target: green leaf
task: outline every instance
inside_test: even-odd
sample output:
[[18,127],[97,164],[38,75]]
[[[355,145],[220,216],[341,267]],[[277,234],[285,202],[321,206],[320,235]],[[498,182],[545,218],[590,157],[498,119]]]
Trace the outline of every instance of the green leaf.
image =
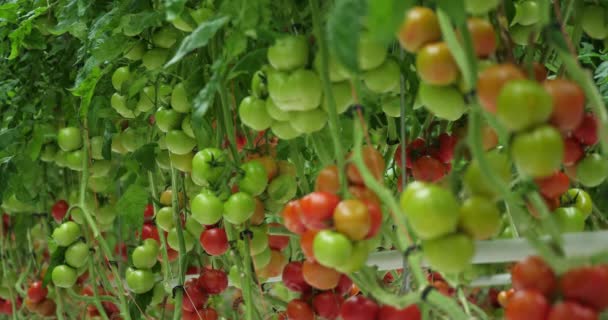
[[334,7],[331,12],[329,17],[327,26],[328,38],[328,44],[331,51],[344,67],[354,73],[358,73],[359,70],[357,57],[362,18],[366,13],[366,4],[364,0],[337,0]]
[[463,25],[466,21],[466,16],[464,0],[438,0],[438,7],[442,10],[451,18],[452,22],[456,25]]
[[60,1],[56,6],[57,8],[56,15],[58,23],[54,27],[49,30],[50,33],[56,35],[60,35],[67,32],[79,39],[85,39],[87,35],[87,25],[83,18],[84,11],[80,10],[79,0],[70,0],[68,1]]
[[242,57],[234,66],[230,71],[226,80],[230,80],[242,74],[246,74],[249,75],[260,69],[267,61],[267,48],[261,48],[249,52]]
[[415,2],[412,0],[386,0],[382,1],[372,0],[368,0],[368,8],[367,25],[368,29],[376,39],[380,40],[386,43],[393,41],[400,25],[403,21],[405,13]]
[[18,130],[14,128],[10,128],[12,129],[8,129],[2,130],[0,132],[0,149],[2,149],[6,148],[17,141],[19,136],[20,138],[20,134]]
[[43,143],[43,133],[38,124],[34,128],[31,140],[29,142],[27,148],[27,153],[30,157],[32,160],[36,160],[38,157],[42,147]]
[[188,36],[183,39],[178,50],[174,56],[165,66],[169,66],[177,62],[190,52],[198,48],[206,46],[207,44],[213,37],[221,27],[225,25],[229,20],[229,18],[224,16],[211,20],[205,22],[200,25]]
[[164,0],[165,5],[166,9],[166,17],[168,21],[172,21],[179,17],[184,9],[184,8],[186,1],[184,0]]
[[8,58],[10,60],[15,59],[19,54],[19,50],[23,43],[26,37],[30,34],[32,30],[33,20],[42,14],[47,11],[47,7],[39,7],[25,15],[28,18],[21,22],[18,28],[13,31],[9,34],[9,38],[11,42],[11,52]]
[[133,153],[133,157],[144,169],[149,171],[153,171],[155,167],[155,151],[156,143],[150,143],[143,146],[138,149]]
[[113,60],[118,57],[126,50],[129,43],[129,38],[123,35],[119,34],[117,35],[110,35],[99,38],[93,40],[91,46],[91,53],[94,58],[99,61],[109,61]]
[[220,84],[220,76],[219,71],[222,61],[218,59],[211,68],[216,71],[215,72],[204,88],[201,90],[193,100],[192,123],[193,130],[196,137],[200,149],[210,145],[212,134],[213,136],[213,130],[205,118],[205,115],[214,102],[216,92],[218,91]]
[[111,150],[112,138],[112,134],[116,131],[113,124],[112,124],[111,120],[107,119],[105,122],[104,126],[104,130],[103,137],[104,138],[102,150],[102,154],[103,158],[107,160],[111,160],[112,155]]
[[64,264],[64,254],[68,247],[57,246],[54,240],[49,239],[49,251],[53,246],[50,244],[53,243],[54,244],[55,250],[52,251],[49,265],[43,279],[43,286],[48,285],[51,281],[52,272],[55,267],[59,265]]
[[147,189],[136,183],[132,183],[127,189],[118,201],[116,205],[116,210],[122,220],[123,234],[131,233],[135,230],[141,230],[144,221],[143,210],[148,202],[148,193]]
[[154,293],[154,289],[142,294],[134,294],[135,298],[129,301],[129,312],[131,316],[131,319],[135,320],[142,319],[142,310],[146,310],[148,306],[152,300]]
[[20,8],[18,3],[6,3],[2,5],[0,5],[0,22],[4,22],[4,21],[12,23],[16,23],[18,20],[18,12],[19,8]]
[[129,84],[128,95],[129,98],[133,97],[139,93],[146,85],[148,81],[148,79],[146,75],[139,75],[136,80]]
[[135,14],[129,14],[122,16],[119,27],[117,29],[122,32],[126,35],[135,35],[139,34],[147,28],[160,25],[162,21],[162,17],[160,13],[155,11],[146,11]]

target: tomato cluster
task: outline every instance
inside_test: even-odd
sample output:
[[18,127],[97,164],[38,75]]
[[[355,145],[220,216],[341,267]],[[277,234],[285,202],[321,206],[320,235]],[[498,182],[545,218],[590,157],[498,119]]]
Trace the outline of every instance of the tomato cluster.
[[208,320],[214,320],[218,318],[217,312],[209,306],[206,307],[209,295],[218,294],[222,293],[228,286],[228,277],[223,270],[216,269],[204,268],[198,277],[189,279],[184,286],[184,291],[182,307],[183,319],[199,319],[199,315],[202,315],[202,318]]
[[63,259],[63,263],[56,266],[51,270],[53,283],[56,287],[65,288],[71,288],[76,282],[79,275],[83,274],[86,270],[85,266],[88,262],[90,252],[89,247],[84,241],[80,240],[82,233],[79,225],[72,221],[68,221],[61,224],[53,230],[52,238],[58,246],[65,248]]
[[[557,320],[574,319],[589,320],[598,319],[600,313],[608,308],[608,266],[602,265],[577,267],[569,270],[560,276],[556,275],[549,265],[537,256],[530,256],[514,265],[511,271],[512,283],[515,290],[507,293],[503,302],[505,306],[505,315],[507,320],[517,320],[521,319],[532,320]],[[558,295],[562,299],[557,299]]]
[[[5,315],[9,316],[13,315],[13,304],[10,300],[6,299],[0,298],[0,315]],[[19,299],[17,305],[17,306],[21,305],[20,298]]]
[[27,296],[25,300],[25,306],[32,312],[41,316],[46,317],[51,316],[55,314],[56,306],[54,299],[47,298],[48,291],[46,287],[44,287],[41,281],[35,281],[30,284],[27,292]]
[[[437,138],[427,142],[424,138],[417,138],[411,141],[406,147],[406,159],[405,164],[407,172],[415,179],[419,181],[430,182],[437,182],[447,175],[451,169],[451,163],[454,155],[454,151],[458,141],[457,136],[444,132],[437,136]],[[396,149],[394,158],[396,163],[400,168],[402,165],[402,150],[401,145]]]

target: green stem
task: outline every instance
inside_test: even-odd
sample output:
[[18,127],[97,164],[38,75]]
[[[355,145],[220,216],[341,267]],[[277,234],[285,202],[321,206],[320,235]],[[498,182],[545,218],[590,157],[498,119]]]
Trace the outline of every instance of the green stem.
[[56,303],[57,308],[56,309],[56,315],[58,319],[59,320],[63,320],[64,318],[64,307],[63,302],[64,304],[63,297],[63,296],[61,291],[62,289],[58,287],[55,287],[56,295],[57,296]]
[[[170,265],[168,255],[167,243],[164,236],[159,235],[159,239],[161,244],[161,253],[163,261],[162,265],[163,277],[164,281],[167,281],[171,278],[169,277]],[[151,170],[148,174],[148,178],[153,199],[154,198],[158,197],[158,191],[155,176]],[[156,201],[152,201],[154,210],[155,217],[159,209],[159,207]],[[162,233],[162,228],[158,225],[158,221],[156,221],[157,232]]]
[[311,8],[313,24],[317,41],[319,48],[321,60],[321,68],[320,72],[323,89],[328,106],[327,110],[328,114],[330,132],[333,142],[340,180],[341,194],[347,195],[347,184],[346,175],[344,170],[345,166],[345,160],[343,147],[340,139],[337,109],[329,76],[329,52],[321,23],[321,19],[319,9],[318,0],[308,0]]
[[32,266],[32,260],[28,260],[28,262],[25,271],[21,273],[14,287],[19,295],[23,297],[27,295],[27,291],[23,289],[22,284],[24,279],[28,276]]
[[[172,201],[173,221],[177,232],[179,249],[178,266],[178,285],[183,286],[185,279],[185,272],[186,250],[184,237],[182,224],[181,222],[179,210],[180,210],[179,203],[179,192],[177,182],[177,170],[171,164],[171,179]],[[173,317],[174,320],[179,320],[182,316],[182,306],[183,290],[177,290],[175,301],[175,309]]]

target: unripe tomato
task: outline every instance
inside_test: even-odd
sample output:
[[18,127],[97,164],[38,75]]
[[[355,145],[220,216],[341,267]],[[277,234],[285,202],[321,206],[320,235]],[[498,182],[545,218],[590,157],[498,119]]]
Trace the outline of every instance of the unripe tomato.
[[142,65],[148,70],[155,70],[161,68],[167,60],[170,52],[166,49],[159,48],[155,48],[147,51],[142,57]]
[[67,221],[58,226],[53,232],[52,235],[53,240],[60,246],[64,246],[66,247],[70,245],[78,239],[81,235],[80,227],[75,222],[71,221]]
[[340,233],[329,230],[322,230],[316,234],[313,243],[313,250],[315,258],[322,265],[334,268],[347,263],[351,256],[352,250],[352,244],[347,237]]
[[88,261],[89,255],[89,248],[83,241],[79,241],[69,246],[65,253],[65,262],[70,266],[74,268],[80,268],[86,265]]
[[269,114],[267,110],[265,101],[252,96],[244,97],[239,106],[239,117],[244,124],[249,127],[255,130],[260,131],[264,130],[270,127],[273,121],[273,119]]
[[264,225],[259,227],[255,226],[250,227],[250,230],[252,233],[251,239],[249,245],[251,255],[256,255],[268,248],[268,239],[269,241],[268,233],[268,229],[266,225]]
[[[169,231],[167,235],[167,242],[170,248],[171,248],[179,252],[180,250],[179,241],[178,237],[177,230],[178,229],[174,228],[170,230]],[[193,249],[195,240],[193,236],[188,232],[184,231],[183,234],[185,251],[188,252],[192,250]]]
[[398,32],[398,38],[402,48],[410,52],[415,53],[419,51],[423,46],[440,40],[442,35],[437,17],[433,10],[425,7],[419,7],[418,6],[410,9],[406,12],[404,20]]
[[226,155],[222,150],[215,148],[206,148],[196,153],[192,161],[192,177],[194,182],[199,185],[203,185],[207,183],[215,183],[221,176],[226,166]]
[[268,186],[266,192],[268,195],[270,200],[275,201],[279,203],[285,203],[294,198],[297,192],[298,185],[295,177],[290,175],[281,175],[272,180],[272,181]]
[[281,275],[284,267],[288,262],[286,257],[279,251],[274,250],[270,250],[271,254],[271,259],[267,266],[262,269],[257,270],[259,276],[263,278],[268,278],[277,277]]
[[371,218],[366,204],[359,200],[351,199],[340,201],[334,211],[333,216],[334,225],[337,231],[344,234],[354,241],[364,239],[370,231],[371,222]]
[[184,155],[189,154],[196,145],[196,140],[192,138],[187,135],[181,130],[172,130],[166,133],[166,140],[167,149],[172,153],[178,155]]
[[132,256],[133,265],[139,269],[149,269],[153,267],[156,263],[156,258],[158,254],[159,250],[157,242],[154,240],[148,240],[149,242],[145,242],[144,245],[137,246],[133,251]]
[[178,112],[183,113],[187,113],[191,111],[192,107],[187,94],[184,83],[180,83],[175,85],[171,93],[171,101],[170,99],[172,109]]
[[585,19],[581,19],[582,28],[591,38],[596,39],[604,39],[608,34],[608,21],[605,15],[605,8],[595,5],[586,5],[581,14]]
[[373,69],[381,65],[385,61],[387,54],[387,49],[385,44],[375,39],[370,32],[363,31],[360,35],[359,39],[358,52],[358,65],[361,70],[368,70]]
[[124,66],[116,69],[112,75],[111,81],[113,86],[117,91],[121,91],[123,83],[124,83],[130,80],[131,74],[128,66]]
[[510,320],[546,320],[549,313],[550,307],[547,298],[537,291],[529,290],[520,290],[515,292],[510,299],[505,309],[505,319]]
[[293,127],[289,121],[275,121],[271,126],[272,133],[277,137],[283,140],[290,140],[300,136],[302,134]]
[[460,74],[458,67],[446,43],[444,41],[425,45],[418,53],[416,60],[416,68],[421,79],[425,82],[432,85],[449,85],[456,82]]
[[157,127],[163,132],[168,132],[172,130],[180,128],[182,120],[182,115],[172,109],[159,108],[155,115],[155,119]]
[[538,178],[546,177],[558,170],[562,161],[564,153],[564,146],[562,138],[559,132],[555,128],[545,125],[532,130],[533,131],[518,133],[513,139],[511,151],[513,160],[520,172],[531,177]]
[[515,131],[520,131],[545,122],[551,116],[553,109],[553,102],[552,97],[541,85],[534,81],[530,80],[512,80],[505,84],[498,95],[497,102],[497,118],[509,129]]
[[585,223],[586,216],[579,209],[575,207],[563,207],[557,209],[553,214],[559,228],[562,233],[573,232],[580,232],[584,231]]
[[181,155],[170,152],[169,155],[170,161],[172,166],[178,170],[185,173],[190,173],[192,170],[192,160],[194,156],[195,155],[191,152]]
[[477,85],[477,92],[480,103],[485,110],[491,113],[495,113],[496,111],[497,98],[503,87],[507,83],[513,80],[526,78],[524,73],[518,68],[514,64],[498,64],[487,68],[479,74]]
[[436,185],[409,184],[401,197],[401,206],[410,223],[411,227],[421,239],[434,239],[450,233],[457,229],[459,205],[455,197],[450,191]]
[[229,249],[229,245],[226,233],[224,229],[218,228],[212,228],[204,231],[201,235],[199,240],[201,245],[205,251],[210,255],[214,256],[218,256],[223,254]]
[[466,111],[466,104],[463,96],[458,89],[451,86],[443,86],[433,85],[423,82],[419,85],[419,96],[420,100],[428,110],[440,118],[452,121],[458,120]]
[[[288,111],[284,111],[279,108],[273,101],[272,99],[267,99],[265,102],[266,113],[270,116],[271,119],[280,122],[284,122],[288,121],[290,117],[290,113]],[[272,125],[273,121],[271,121]]]
[[575,129],[579,126],[583,119],[585,100],[585,96],[583,90],[575,82],[564,79],[556,79],[554,80],[548,80],[543,83],[545,90],[552,96],[553,104],[553,109],[550,120],[551,123],[563,132],[567,132]]
[[155,46],[162,48],[167,49],[171,47],[176,43],[179,32],[171,26],[167,25],[160,29],[155,32],[152,37],[152,41]]
[[302,270],[305,281],[314,288],[321,290],[329,290],[335,288],[339,282],[341,274],[333,269],[325,267],[315,262],[305,261],[304,260]]
[[490,11],[495,9],[499,4],[501,0],[465,0],[465,5],[466,11],[474,15],[482,15],[486,14]]
[[[381,153],[372,146],[364,146],[362,149],[362,154],[364,163],[367,168],[371,173],[374,178],[379,181],[383,178],[384,173],[385,169],[385,164],[384,159]],[[360,173],[359,170],[354,163],[350,163],[347,167],[346,174],[347,172],[348,179],[351,183],[360,185],[364,184],[363,178]]]
[[154,274],[149,270],[138,270],[130,268],[126,272],[126,281],[128,286],[134,293],[138,294],[142,294],[152,290],[155,284]]
[[513,288],[516,290],[531,290],[536,291],[546,296],[551,296],[557,287],[557,276],[548,264],[539,256],[529,256],[517,262],[511,270],[511,276]]
[[172,207],[164,207],[160,209],[159,209],[156,215],[156,222],[159,227],[163,230],[168,232],[170,230],[174,227],[173,216],[173,211]]
[[497,235],[501,228],[502,221],[500,213],[494,202],[484,197],[477,196],[473,196],[464,201],[460,209],[460,216],[459,227],[476,240],[483,240],[491,238]]
[[289,113],[289,122],[292,128],[296,131],[302,134],[310,134],[322,130],[326,125],[328,116],[326,112],[321,108],[315,108],[315,109],[303,111],[293,111]]
[[65,288],[71,288],[75,284],[77,279],[77,275],[76,270],[66,265],[59,265],[52,269],[52,279],[53,283],[56,287]]
[[66,127],[59,130],[57,134],[57,143],[62,150],[66,152],[73,151],[81,147],[82,145],[82,139],[81,134],[79,129],[75,127]]
[[139,41],[130,46],[125,50],[124,57],[130,60],[135,61],[140,60],[144,54],[146,50],[146,47],[144,43]]
[[[346,81],[336,83],[332,83],[331,88],[336,108],[337,113],[341,114],[347,111],[350,106],[354,104],[354,100],[350,83]],[[381,74],[378,78],[378,74],[374,74],[374,70],[380,69],[384,64],[382,66],[364,73],[369,76],[367,79],[370,81],[378,81],[371,85],[376,85],[381,86],[391,81],[389,80],[391,79],[383,78]],[[326,112],[328,112],[329,108],[328,94],[325,94],[322,101],[321,108]],[[394,75],[394,70],[392,70]]]
[[511,24],[519,23],[519,24],[524,26],[528,26],[536,24],[539,20],[539,16],[540,6],[536,0],[525,0],[520,2],[514,3],[515,8],[516,12]]
[[469,30],[472,40],[475,53],[478,57],[482,58],[487,57],[495,53],[497,46],[496,36],[495,31],[491,23],[485,19],[477,18],[469,18],[467,21],[467,29]]
[[272,257],[272,252],[270,248],[271,247],[266,247],[261,253],[252,256],[253,263],[255,270],[262,270],[267,266],[270,264]]
[[379,94],[398,91],[400,83],[400,69],[398,63],[392,59],[386,59],[383,64],[376,68],[368,71],[363,74],[363,80],[368,89],[375,93]]
[[458,233],[454,233],[438,238],[423,241],[422,245],[423,249],[423,255],[425,259],[431,267],[441,272],[452,273],[459,273],[466,269],[471,263],[475,250],[474,244],[473,240],[464,234]]
[[191,203],[191,207],[192,217],[201,224],[206,225],[213,225],[220,221],[223,215],[224,208],[222,203],[220,199],[211,192],[204,191],[192,198]]
[[315,109],[321,104],[322,92],[321,82],[319,76],[313,71],[305,69],[298,69],[288,74],[283,72],[273,71],[268,74],[268,88],[270,97],[279,109],[286,111],[305,111]]
[[562,206],[573,206],[579,209],[583,213],[586,218],[592,213],[593,205],[590,195],[582,189],[573,188],[568,190],[565,194],[563,194],[561,198],[561,202]]
[[307,40],[305,36],[301,35],[299,36],[286,36],[276,39],[274,44],[268,49],[267,56],[269,63],[274,68],[281,71],[287,71],[296,69],[305,66],[308,61],[308,55],[309,49]]
[[[224,204],[224,214],[223,216],[225,220],[233,224],[239,224],[243,223],[249,219],[253,214],[255,210],[255,201],[253,197],[249,194],[244,192],[239,192],[232,194]],[[266,175],[264,172],[264,177]]]

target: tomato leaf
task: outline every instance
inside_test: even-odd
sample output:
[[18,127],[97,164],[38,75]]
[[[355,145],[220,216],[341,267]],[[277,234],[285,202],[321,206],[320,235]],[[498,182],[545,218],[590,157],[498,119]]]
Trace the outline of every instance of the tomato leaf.
[[127,35],[136,35],[142,32],[147,28],[160,25],[162,21],[162,17],[160,13],[155,11],[145,11],[140,13],[132,14],[128,14],[121,17],[120,23],[116,31],[120,31]]
[[45,12],[49,8],[45,7],[40,7],[26,14],[26,19],[20,23],[19,27],[13,31],[8,36],[11,42],[11,52],[8,58],[10,60],[15,59],[19,54],[19,50],[23,43],[26,37],[31,34],[33,24],[33,20]]
[[203,89],[201,89],[193,101],[192,122],[192,126],[199,148],[201,148],[210,145],[213,133],[213,130],[209,124],[209,122],[205,120],[205,115],[209,109],[213,104],[217,90],[219,89],[220,83],[220,77],[219,70],[224,61],[220,60],[217,60],[211,68],[216,71]]
[[31,159],[35,161],[37,159],[42,147],[43,141],[43,133],[39,125],[36,125],[33,130],[32,137],[27,146],[27,152]]
[[368,0],[368,8],[367,25],[368,29],[376,39],[380,40],[386,43],[394,40],[395,36],[394,36],[403,20],[405,12],[414,4],[414,0],[388,0],[382,1]]
[[0,5],[0,22],[5,22],[16,23],[18,20],[18,10],[20,7],[18,3],[4,3],[6,4]]
[[111,160],[112,155],[111,154],[112,134],[116,131],[111,121],[109,119],[105,121],[104,126],[103,140],[102,153],[103,158],[107,160]]
[[116,210],[122,220],[122,230],[123,234],[131,233],[135,230],[141,230],[144,220],[143,211],[148,201],[148,192],[144,187],[137,183],[132,183],[126,190],[122,196],[118,201],[116,205]]
[[57,246],[53,239],[48,239],[49,247],[50,252],[51,250],[51,255],[49,265],[43,279],[43,286],[47,285],[51,282],[51,278],[52,272],[55,267],[64,263],[64,254],[68,247]]
[[129,301],[129,312],[131,316],[131,319],[135,320],[142,319],[142,314],[143,314],[141,310],[146,310],[152,299],[154,294],[154,289],[142,294],[134,294],[135,298]]
[[464,0],[438,0],[438,7],[444,11],[451,19],[454,24],[459,26],[464,24],[466,20],[466,16]]
[[242,74],[252,74],[256,71],[263,65],[266,64],[267,48],[261,48],[256,50],[251,51],[244,55],[239,61],[235,63],[234,67],[228,72],[227,80],[230,80]]
[[327,42],[331,51],[342,64],[346,68],[352,72],[357,73],[359,70],[357,57],[359,42],[359,38],[362,22],[362,18],[366,13],[366,4],[364,0],[338,0],[330,14],[327,26],[328,38]]
[[190,52],[201,47],[207,46],[208,41],[212,39],[219,29],[229,21],[228,17],[224,16],[211,20],[205,22],[200,25],[188,36],[183,39],[178,50],[171,60],[166,63],[165,67],[172,65],[179,61]]
[[150,143],[143,146],[136,150],[133,154],[133,158],[140,164],[142,168],[148,171],[153,171],[155,167],[155,151],[156,143]]
[[85,12],[79,0],[71,0],[67,1],[61,1],[62,3],[56,6],[57,8],[55,13],[58,23],[48,31],[52,34],[57,35],[68,33],[79,39],[84,40],[87,35],[87,25],[83,18]]
[[166,11],[166,17],[168,21],[172,21],[179,17],[184,9],[184,6],[186,2],[185,0],[165,0],[164,3],[165,3]]

